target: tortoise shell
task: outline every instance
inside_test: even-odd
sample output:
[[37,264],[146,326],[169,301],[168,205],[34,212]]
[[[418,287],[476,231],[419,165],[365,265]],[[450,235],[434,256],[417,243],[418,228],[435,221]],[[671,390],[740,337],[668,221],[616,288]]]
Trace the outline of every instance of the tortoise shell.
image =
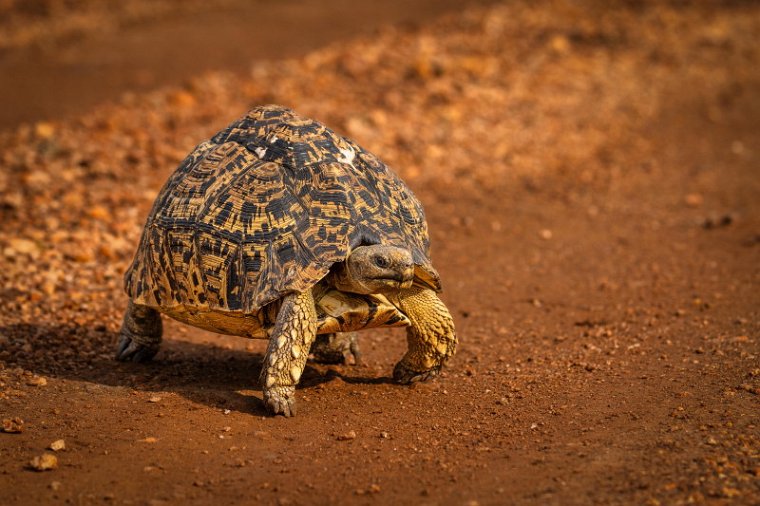
[[402,180],[375,156],[314,120],[303,118],[287,108],[276,106],[257,107],[210,139],[197,146],[173,173],[158,196],[149,215],[135,258],[125,275],[125,291],[134,302],[166,310],[178,306],[225,312],[254,313],[285,295],[310,289],[327,275],[334,264],[345,261],[353,248],[361,245],[386,244],[410,249],[416,266],[416,282],[440,291],[440,280],[429,259],[429,239],[422,206]]

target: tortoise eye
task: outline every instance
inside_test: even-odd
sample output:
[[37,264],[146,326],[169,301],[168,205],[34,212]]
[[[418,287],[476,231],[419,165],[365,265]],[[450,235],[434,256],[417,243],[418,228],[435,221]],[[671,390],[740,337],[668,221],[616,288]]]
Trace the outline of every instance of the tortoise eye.
[[387,259],[385,257],[381,256],[377,256],[375,257],[374,258],[374,262],[377,266],[381,268],[385,268],[388,267],[389,263]]

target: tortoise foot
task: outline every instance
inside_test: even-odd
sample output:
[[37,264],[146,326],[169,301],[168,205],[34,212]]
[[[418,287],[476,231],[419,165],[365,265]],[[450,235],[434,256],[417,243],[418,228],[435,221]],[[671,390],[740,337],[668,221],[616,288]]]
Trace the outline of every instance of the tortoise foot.
[[422,381],[427,381],[437,376],[441,370],[441,366],[439,365],[429,369],[420,371],[412,369],[402,361],[395,366],[393,373],[393,379],[400,384],[409,384]]
[[115,359],[120,361],[147,362],[151,360],[155,356],[159,349],[158,346],[150,346],[138,343],[130,337],[128,335],[122,334],[120,338],[115,356]]
[[115,356],[116,360],[123,361],[146,362],[151,360],[159,350],[162,338],[162,323],[160,314],[155,309],[134,303],[130,300],[125,314],[120,332],[120,337]]
[[344,332],[346,333],[326,334],[317,336],[311,348],[311,354],[315,362],[328,365],[335,364],[349,364],[356,365],[360,364],[361,355],[359,349],[357,332]]
[[268,411],[273,415],[282,415],[286,417],[295,416],[296,410],[295,387],[272,387],[263,391],[264,402]]

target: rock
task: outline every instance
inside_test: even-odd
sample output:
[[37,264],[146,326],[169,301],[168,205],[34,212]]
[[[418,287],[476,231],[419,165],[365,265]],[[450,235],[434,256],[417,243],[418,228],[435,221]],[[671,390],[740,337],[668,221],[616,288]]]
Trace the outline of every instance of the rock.
[[352,430],[344,434],[339,435],[335,438],[339,441],[347,441],[356,439],[357,435],[355,431]]
[[55,127],[51,123],[45,122],[37,122],[34,127],[35,135],[42,139],[48,139],[52,137],[55,133]]
[[64,450],[66,448],[65,443],[65,442],[62,438],[51,443],[48,448],[51,450],[56,451]]
[[40,456],[35,457],[31,460],[29,464],[30,468],[36,471],[44,471],[56,469],[58,466],[58,460],[56,456],[49,453],[45,453]]
[[686,205],[689,207],[699,207],[703,203],[704,199],[702,195],[695,193],[686,195],[684,200]]
[[196,102],[195,96],[190,93],[186,91],[181,90],[173,93],[169,95],[168,99],[170,104],[177,107],[182,108],[188,108],[194,106]]
[[34,241],[24,238],[13,238],[8,241],[8,246],[5,251],[5,255],[11,257],[15,256],[13,253],[35,257],[39,254],[39,248]]
[[552,37],[550,41],[550,47],[555,53],[563,55],[569,52],[571,48],[570,40],[564,35],[559,34]]
[[16,418],[2,419],[2,432],[9,433],[19,433],[23,432],[24,428],[24,422],[21,418],[15,417]]
[[33,376],[27,380],[27,385],[31,386],[35,386],[39,387],[47,385],[47,379],[43,377],[37,376]]
[[367,489],[359,489],[355,490],[355,494],[358,495],[363,495],[376,494],[380,492],[381,491],[381,487],[377,484],[376,483],[372,483]]
[[87,212],[87,215],[93,219],[106,222],[112,219],[110,211],[105,207],[101,205],[92,206]]
[[702,227],[707,230],[718,228],[726,227],[730,225],[734,222],[734,217],[730,214],[725,214],[721,216],[712,216],[705,218],[702,224]]

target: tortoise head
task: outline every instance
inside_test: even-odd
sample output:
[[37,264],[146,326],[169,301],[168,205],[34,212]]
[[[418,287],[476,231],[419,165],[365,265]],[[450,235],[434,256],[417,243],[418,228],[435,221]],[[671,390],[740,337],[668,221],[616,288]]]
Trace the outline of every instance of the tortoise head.
[[358,246],[351,253],[346,261],[337,270],[333,279],[336,288],[347,292],[364,294],[381,293],[396,293],[400,290],[411,287],[414,277],[415,265],[410,251],[399,247],[383,245]]

